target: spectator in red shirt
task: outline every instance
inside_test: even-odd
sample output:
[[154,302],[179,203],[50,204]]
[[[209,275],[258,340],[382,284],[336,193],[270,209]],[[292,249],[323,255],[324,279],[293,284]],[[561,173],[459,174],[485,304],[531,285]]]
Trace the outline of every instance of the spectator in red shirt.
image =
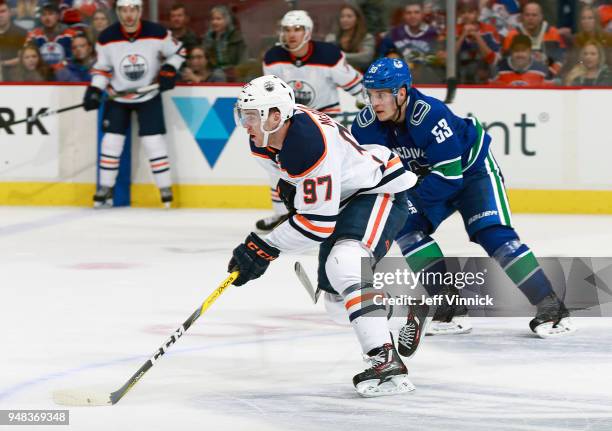
[[510,55],[502,60],[498,65],[497,74],[491,83],[496,85],[511,86],[539,86],[550,85],[553,83],[548,78],[549,72],[547,66],[533,58],[532,53],[532,43],[529,37],[525,35],[519,34],[514,37],[510,49]]
[[456,49],[458,61],[459,82],[470,84],[485,83],[490,80],[495,65],[499,58],[500,40],[496,30],[492,25],[479,22],[479,9],[478,0],[461,0],[458,4],[458,17]]
[[542,8],[538,3],[532,2],[524,4],[521,15],[521,22],[516,29],[509,32],[504,41],[504,51],[507,52],[511,45],[513,38],[520,34],[528,36],[532,43],[531,49],[535,60],[539,61],[545,64],[549,67],[552,74],[556,76],[560,71],[566,46],[556,27],[550,25],[543,19]]

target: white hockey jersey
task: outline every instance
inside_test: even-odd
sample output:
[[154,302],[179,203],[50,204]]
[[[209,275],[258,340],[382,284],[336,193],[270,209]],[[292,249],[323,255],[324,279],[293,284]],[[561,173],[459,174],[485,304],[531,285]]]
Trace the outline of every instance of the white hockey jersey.
[[328,114],[340,113],[338,87],[354,96],[360,94],[363,90],[361,73],[354,69],[346,60],[344,53],[335,45],[325,42],[311,41],[306,56],[298,58],[280,46],[272,47],[265,55],[263,65],[263,75],[271,74],[278,76],[290,85],[294,90],[297,104],[298,103]]
[[[172,38],[171,33],[159,24],[143,20],[139,29],[135,34],[127,35],[119,23],[112,24],[100,34],[96,47],[97,55],[97,60],[92,70],[92,85],[104,90],[110,84],[113,90],[120,92],[133,90],[150,85],[156,81],[162,62],[172,65],[178,72],[185,58],[184,50],[181,43]],[[116,101],[126,103],[140,103],[151,99],[159,93],[155,91],[136,99],[126,98],[117,98]]]
[[267,168],[273,172],[280,172],[280,177],[296,187],[294,206],[297,213],[273,230],[264,240],[283,251],[295,251],[310,247],[323,241],[333,233],[337,216],[350,200],[360,194],[398,193],[416,185],[417,177],[403,168],[400,158],[385,147],[378,145],[360,146],[345,127],[335,122],[326,114],[298,105],[290,125],[281,151],[269,147],[257,148],[251,140],[251,150],[253,155],[266,161]]

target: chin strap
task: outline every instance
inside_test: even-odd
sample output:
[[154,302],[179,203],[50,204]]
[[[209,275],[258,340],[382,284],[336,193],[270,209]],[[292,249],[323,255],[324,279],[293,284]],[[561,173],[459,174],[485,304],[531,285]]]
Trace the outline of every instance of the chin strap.
[[[398,101],[398,96],[396,93],[395,97],[396,107],[396,112],[395,117],[393,121],[394,123],[398,123],[400,119],[401,115],[401,106]],[[406,107],[409,102],[409,96],[407,96],[407,99],[405,103]]]

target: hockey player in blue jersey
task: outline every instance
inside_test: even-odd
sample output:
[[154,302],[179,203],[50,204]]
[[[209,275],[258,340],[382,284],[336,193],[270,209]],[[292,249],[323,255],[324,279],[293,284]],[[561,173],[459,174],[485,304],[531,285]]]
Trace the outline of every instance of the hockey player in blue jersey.
[[[360,112],[352,126],[352,133],[361,145],[376,143],[386,145],[399,155],[405,167],[419,176],[419,184],[408,192],[410,213],[408,221],[395,239],[412,271],[445,271],[442,250],[431,235],[443,221],[456,211],[460,213],[470,240],[482,246],[489,256],[495,259],[532,304],[537,305],[537,314],[530,324],[530,329],[543,338],[571,333],[575,330],[570,319],[568,310],[554,292],[550,283],[529,247],[521,241],[513,227],[502,174],[490,150],[491,139],[476,118],[459,118],[440,100],[427,96],[411,86],[412,82],[409,66],[399,59],[381,58],[371,65],[363,78],[370,104]],[[446,306],[439,309],[431,326],[440,328],[438,333],[455,333],[468,332],[470,328],[466,310]],[[452,286],[424,286],[431,293],[439,293],[442,288],[455,295],[459,292]]]

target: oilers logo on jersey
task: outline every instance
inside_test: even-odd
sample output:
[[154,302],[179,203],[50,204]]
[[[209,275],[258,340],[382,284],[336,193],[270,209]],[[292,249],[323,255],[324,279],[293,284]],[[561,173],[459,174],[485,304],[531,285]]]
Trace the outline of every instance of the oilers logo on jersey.
[[53,41],[49,41],[40,46],[40,53],[43,60],[48,64],[53,65],[61,63],[66,57],[66,53],[64,48],[58,43]]
[[130,54],[123,58],[120,63],[120,70],[122,74],[127,80],[132,81],[137,81],[144,76],[148,69],[148,64],[146,60],[143,56],[136,54]]
[[307,82],[302,80],[293,80],[286,82],[291,86],[294,91],[296,103],[301,104],[307,106],[311,106],[316,99],[316,93],[314,87]]
[[[92,70],[92,86],[105,90],[109,85],[117,92],[126,91],[150,85],[156,80],[163,63],[170,65],[179,70],[184,60],[184,49],[181,44],[174,39],[169,31],[159,24],[147,21],[141,21],[140,30],[133,35],[129,35],[123,31],[120,23],[111,24],[100,34],[96,45],[97,61]],[[135,99],[130,97],[114,99],[121,103],[143,103],[155,97],[159,92],[153,91]]]

